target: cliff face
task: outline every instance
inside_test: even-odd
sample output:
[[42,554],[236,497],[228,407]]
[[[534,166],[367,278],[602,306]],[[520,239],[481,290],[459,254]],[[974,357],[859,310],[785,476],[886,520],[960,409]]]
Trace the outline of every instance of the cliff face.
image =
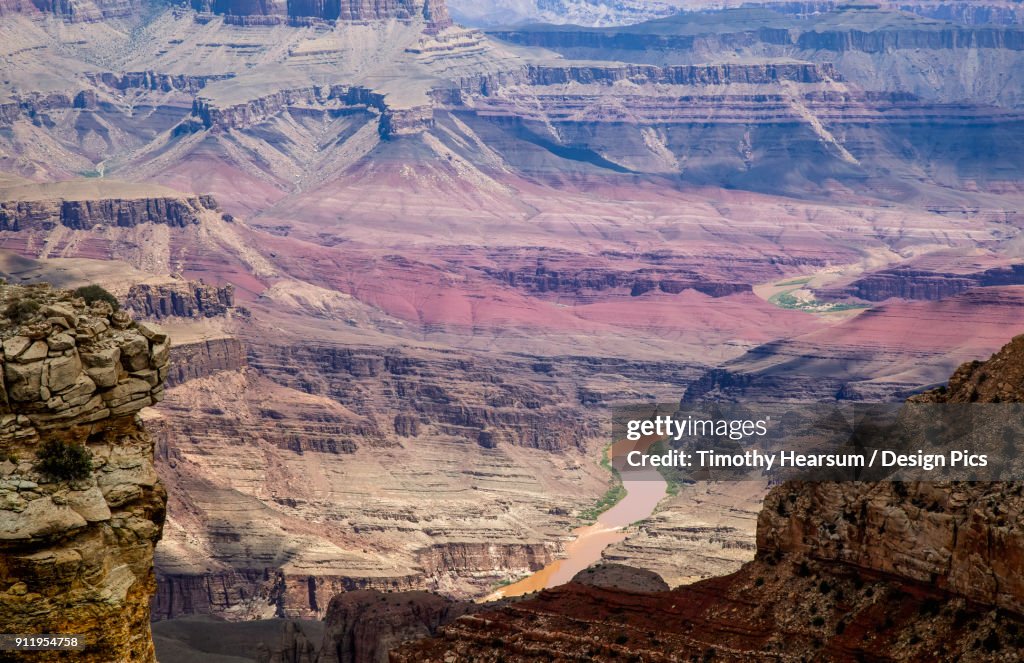
[[245,349],[239,340],[231,337],[221,337],[185,344],[175,345],[171,352],[172,362],[167,378],[167,386],[171,387],[193,379],[208,376],[220,371],[241,369],[246,365]]
[[1024,284],[1024,265],[1011,265],[973,273],[960,274],[938,272],[909,268],[898,268],[880,271],[861,278],[844,287],[824,290],[820,293],[824,298],[853,296],[864,300],[876,302],[892,298],[936,300],[943,299],[976,287],[982,287]]
[[805,83],[818,83],[828,80],[839,80],[840,76],[830,64],[794,63],[764,63],[760,64],[722,64],[666,66],[662,67],[650,65],[568,65],[564,66],[532,65],[527,68],[527,80],[534,85],[553,85],[573,82],[585,84],[599,82],[608,83],[627,80],[637,84],[652,83],[674,85],[768,84],[786,81]]
[[157,319],[168,317],[183,317],[192,318],[224,316],[234,305],[234,286],[230,284],[223,287],[207,285],[200,282],[193,281],[185,283],[162,284],[158,285],[140,284],[133,285],[130,289],[125,303],[126,307],[142,317]]
[[198,223],[200,212],[209,209],[215,209],[217,205],[210,195],[182,198],[166,198],[75,200],[38,200],[0,201],[0,230],[10,231],[29,230],[49,230],[59,225],[78,230],[87,230],[96,225],[115,225],[121,227],[131,227],[145,223],[154,223],[177,227]]
[[[153,467],[153,443],[136,415],[142,408],[161,400],[171,344],[166,336],[101,303],[91,305],[48,287],[4,287],[0,293],[6,315],[17,315],[21,323],[5,318],[3,328],[3,388],[0,392],[0,569],[0,621],[8,633],[82,634],[88,646],[77,660],[99,663],[155,660],[149,628],[149,597],[155,590],[152,550],[162,531],[166,497]],[[62,661],[66,655],[52,651],[21,660]],[[79,449],[78,462],[60,462],[63,449]],[[91,456],[91,465],[80,458]]]
[[159,73],[151,71],[140,71],[138,72],[114,73],[110,72],[90,73],[85,74],[91,83],[103,85],[114,90],[122,91],[133,90],[145,90],[165,92],[180,91],[195,94],[214,81],[223,80],[232,78],[234,74],[196,75]]
[[399,594],[387,594],[372,590],[341,593],[330,602],[325,619],[325,633],[323,645],[317,659],[318,663],[366,663],[387,662],[389,650],[407,640],[432,636],[439,627],[474,609],[474,604],[454,601],[429,592],[411,592]]
[[109,19],[131,16],[142,4],[137,0],[6,0],[0,3],[0,16],[12,14],[45,15],[53,15],[69,22],[93,22]]
[[221,131],[229,129],[245,129],[259,124],[288,109],[298,106],[309,109],[320,109],[324,111],[337,111],[343,108],[351,112],[363,110],[376,114],[378,118],[378,132],[382,138],[420,133],[433,125],[433,108],[429,105],[418,105],[402,108],[394,108],[388,102],[386,95],[360,86],[335,85],[331,86],[315,86],[280,90],[266,96],[250,99],[242,103],[226,106],[218,106],[208,99],[200,97],[194,101],[192,114],[196,121],[206,128]]
[[[758,546],[762,552],[805,555],[816,559],[841,562],[931,584],[977,601],[1022,613],[1024,608],[1024,497],[1019,483],[958,483],[891,482],[855,484],[784,484],[769,495],[759,519]],[[914,402],[968,403],[1024,402],[1024,336],[1017,337],[986,362],[969,362],[958,368],[947,387],[912,398]],[[833,534],[825,539],[818,534],[827,530]]]
[[436,31],[452,25],[444,0],[290,0],[286,2],[276,0],[192,0],[192,5],[197,11],[236,16],[285,16],[295,18],[313,18],[332,21],[375,21],[392,19],[407,20],[422,18]]

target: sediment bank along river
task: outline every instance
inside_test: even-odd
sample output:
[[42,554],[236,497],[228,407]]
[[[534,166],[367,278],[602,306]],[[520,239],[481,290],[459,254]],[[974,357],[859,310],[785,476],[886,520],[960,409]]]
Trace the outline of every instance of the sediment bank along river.
[[517,596],[567,583],[579,572],[600,561],[604,550],[625,538],[625,527],[651,515],[657,505],[666,494],[667,484],[660,474],[653,468],[621,471],[621,476],[626,494],[616,505],[601,514],[593,524],[580,527],[571,532],[575,539],[566,546],[566,556],[553,562],[524,579],[499,589],[487,596],[484,600],[494,600],[505,597]]

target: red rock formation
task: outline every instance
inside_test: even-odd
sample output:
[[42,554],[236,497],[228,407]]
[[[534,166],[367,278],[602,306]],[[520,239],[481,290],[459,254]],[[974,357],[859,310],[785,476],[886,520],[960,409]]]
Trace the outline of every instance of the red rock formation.
[[386,660],[388,652],[397,645],[408,640],[433,635],[439,627],[473,610],[473,604],[453,601],[436,594],[421,592],[386,594],[371,589],[340,594],[332,599],[327,611],[324,640],[317,663],[359,663]]

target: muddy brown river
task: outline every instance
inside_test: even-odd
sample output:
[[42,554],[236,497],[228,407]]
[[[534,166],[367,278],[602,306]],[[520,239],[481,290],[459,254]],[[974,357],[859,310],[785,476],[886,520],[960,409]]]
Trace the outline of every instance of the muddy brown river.
[[626,526],[648,517],[666,494],[667,484],[658,472],[653,469],[623,471],[621,475],[626,494],[617,504],[600,515],[594,524],[580,527],[571,532],[575,539],[566,546],[566,557],[555,561],[522,580],[499,589],[486,597],[485,602],[505,597],[517,596],[566,583],[578,573],[601,560],[602,554],[607,547],[624,539]]

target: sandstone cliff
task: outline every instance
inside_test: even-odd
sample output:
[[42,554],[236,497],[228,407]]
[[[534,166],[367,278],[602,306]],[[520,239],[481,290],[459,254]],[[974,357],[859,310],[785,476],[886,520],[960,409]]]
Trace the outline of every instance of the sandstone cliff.
[[[0,621],[5,632],[32,634],[78,634],[85,637],[86,650],[74,660],[100,663],[155,660],[149,628],[149,599],[155,588],[152,550],[162,531],[166,498],[153,467],[153,443],[136,416],[141,409],[161,400],[171,344],[165,335],[100,302],[91,304],[46,286],[8,287],[0,289],[3,378],[0,393]],[[23,656],[20,660],[65,661],[67,654],[51,652]]]
[[113,225],[121,227],[131,227],[144,223],[154,223],[177,227],[198,223],[200,213],[205,210],[216,209],[217,204],[211,196],[175,198],[101,199],[73,200],[69,199],[0,201],[0,230],[11,231],[39,229],[48,230],[60,225],[77,230],[87,230],[96,225]]
[[155,285],[137,284],[131,287],[125,302],[125,307],[141,317],[157,319],[169,317],[181,317],[192,318],[224,316],[234,305],[234,286],[230,284],[223,287],[212,286],[199,282],[185,282]]

